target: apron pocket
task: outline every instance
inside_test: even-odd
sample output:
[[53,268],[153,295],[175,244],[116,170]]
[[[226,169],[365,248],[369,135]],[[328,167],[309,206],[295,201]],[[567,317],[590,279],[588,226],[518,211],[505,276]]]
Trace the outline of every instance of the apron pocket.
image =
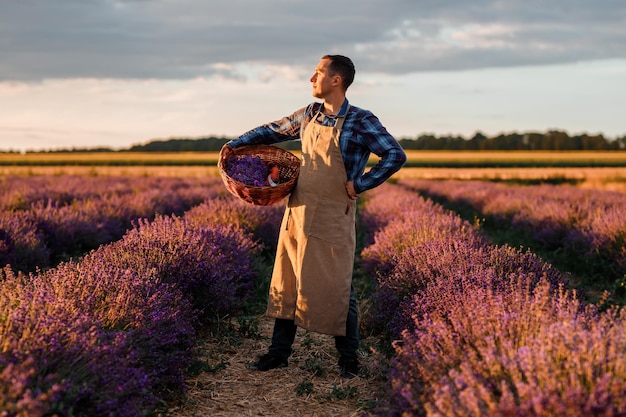
[[324,198],[319,198],[317,206],[312,219],[309,234],[314,237],[336,244],[346,246],[350,245],[353,241],[352,236],[354,232],[355,222],[354,212],[355,208],[355,203],[351,201],[347,201],[341,202]]

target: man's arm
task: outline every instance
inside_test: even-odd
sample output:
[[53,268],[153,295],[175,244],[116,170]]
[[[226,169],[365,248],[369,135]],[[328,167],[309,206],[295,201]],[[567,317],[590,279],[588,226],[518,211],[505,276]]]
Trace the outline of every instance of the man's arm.
[[384,182],[396,172],[405,164],[407,159],[406,154],[400,145],[396,140],[386,129],[380,122],[377,117],[370,113],[368,116],[362,119],[358,133],[364,142],[364,146],[368,147],[370,151],[380,157],[378,163],[367,172],[354,180],[353,188],[357,194],[369,189],[374,188]]
[[226,145],[234,148],[247,145],[264,144],[270,144],[299,139],[300,129],[304,120],[306,108],[302,108],[288,116],[273,122],[260,126],[245,133],[238,138],[230,141]]

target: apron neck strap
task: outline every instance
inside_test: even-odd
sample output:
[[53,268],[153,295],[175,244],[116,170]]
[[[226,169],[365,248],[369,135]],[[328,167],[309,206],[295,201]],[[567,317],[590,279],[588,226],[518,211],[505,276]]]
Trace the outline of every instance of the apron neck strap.
[[347,114],[350,108],[350,107],[349,103],[346,109],[346,110],[342,116],[336,118],[334,129],[341,130]]

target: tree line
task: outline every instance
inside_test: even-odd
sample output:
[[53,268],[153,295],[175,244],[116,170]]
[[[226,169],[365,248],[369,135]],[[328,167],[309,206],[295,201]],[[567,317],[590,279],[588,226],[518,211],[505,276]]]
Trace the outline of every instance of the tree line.
[[[437,136],[430,134],[423,134],[413,138],[407,137],[399,138],[400,144],[407,150],[534,150],[589,151],[626,150],[626,135],[617,139],[606,139],[602,134],[594,135],[583,134],[571,136],[563,131],[552,130],[545,133],[517,133],[501,134],[489,137],[477,131],[470,139],[460,136]],[[151,141],[142,145],[135,145],[129,148],[128,152],[145,152],[158,151],[162,152],[191,151],[219,151],[224,144],[232,138],[218,137],[208,137],[197,139],[175,139]],[[280,145],[286,149],[295,150],[300,149],[300,141],[289,141]]]
[[[437,136],[433,134],[423,134],[413,138],[409,137],[403,137],[398,139],[404,150],[470,150],[531,151],[535,150],[550,151],[613,151],[626,150],[626,135],[615,139],[610,139],[601,134],[594,135],[586,134],[570,135],[565,131],[551,130],[544,133],[529,132],[525,133],[502,133],[498,135],[489,137],[480,132],[476,132],[470,139],[462,136]],[[201,138],[181,138],[159,139],[152,140],[144,144],[136,144],[126,149],[116,150],[107,147],[59,149],[44,151],[57,153],[68,152],[212,152],[219,151],[225,143],[234,138],[212,136]],[[300,149],[300,141],[289,141],[279,145],[285,149],[294,150]]]
[[606,138],[601,134],[596,135],[582,134],[571,136],[564,131],[552,130],[545,133],[511,133],[488,137],[480,132],[475,133],[473,137],[467,139],[461,136],[447,136],[421,135],[414,139],[410,138],[404,138],[399,140],[404,149],[421,150],[490,150],[531,151],[535,150],[552,151],[597,151],[626,150],[626,135],[613,140]]

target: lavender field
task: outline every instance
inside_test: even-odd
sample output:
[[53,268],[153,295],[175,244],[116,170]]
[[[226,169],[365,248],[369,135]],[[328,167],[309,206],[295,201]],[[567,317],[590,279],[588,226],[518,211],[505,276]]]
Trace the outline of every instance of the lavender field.
[[505,415],[538,416],[600,415],[611,416],[626,414],[626,319],[624,310],[616,307],[601,311],[592,305],[585,305],[578,300],[575,291],[565,289],[567,277],[531,253],[504,246],[492,246],[476,227],[418,195],[407,187],[384,186],[368,201],[363,215],[367,225],[374,232],[372,244],[365,248],[362,255],[366,264],[378,277],[366,323],[388,333],[395,349],[390,378],[395,407],[402,415],[461,416]]
[[10,264],[14,270],[28,272],[49,267],[59,261],[95,249],[100,245],[121,238],[134,220],[145,218],[152,218],[157,214],[180,214],[223,191],[220,183],[213,178],[198,179],[131,177],[109,177],[64,175],[60,176],[8,176],[0,178],[0,260],[2,265]]
[[[238,316],[264,290],[284,205],[258,207],[242,203],[226,193],[219,179],[34,177],[3,179],[0,206],[0,273],[0,416],[132,416],[155,415],[162,406],[184,394],[186,375],[199,335],[218,325],[226,317]],[[365,194],[359,212],[364,245],[359,257],[372,290],[361,302],[363,333],[374,334],[390,345],[387,409],[390,415],[469,416],[557,416],[583,415],[611,416],[626,415],[626,319],[624,309],[604,305],[600,307],[580,301],[566,274],[529,251],[492,243],[480,228],[419,194],[427,184],[413,181],[385,185]],[[577,212],[576,225],[571,214],[560,221],[581,243],[573,246],[592,254],[594,246],[604,253],[601,261],[620,267],[624,235],[621,222],[582,220],[599,218],[599,195],[574,208],[571,201],[552,202],[554,213]],[[507,216],[530,217],[521,204],[507,210]],[[616,195],[602,205],[617,212],[623,205]],[[555,197],[562,188],[556,187],[546,194]],[[509,227],[529,227],[519,220]]]
[[587,280],[586,284],[600,288],[609,287],[626,296],[626,194],[612,191],[579,188],[569,185],[552,185],[546,184],[521,187],[483,181],[430,181],[407,179],[402,181],[403,185],[432,198],[471,208],[480,218],[489,220],[494,228],[514,230],[524,235],[527,241],[547,252],[558,252],[570,268],[574,267]]

